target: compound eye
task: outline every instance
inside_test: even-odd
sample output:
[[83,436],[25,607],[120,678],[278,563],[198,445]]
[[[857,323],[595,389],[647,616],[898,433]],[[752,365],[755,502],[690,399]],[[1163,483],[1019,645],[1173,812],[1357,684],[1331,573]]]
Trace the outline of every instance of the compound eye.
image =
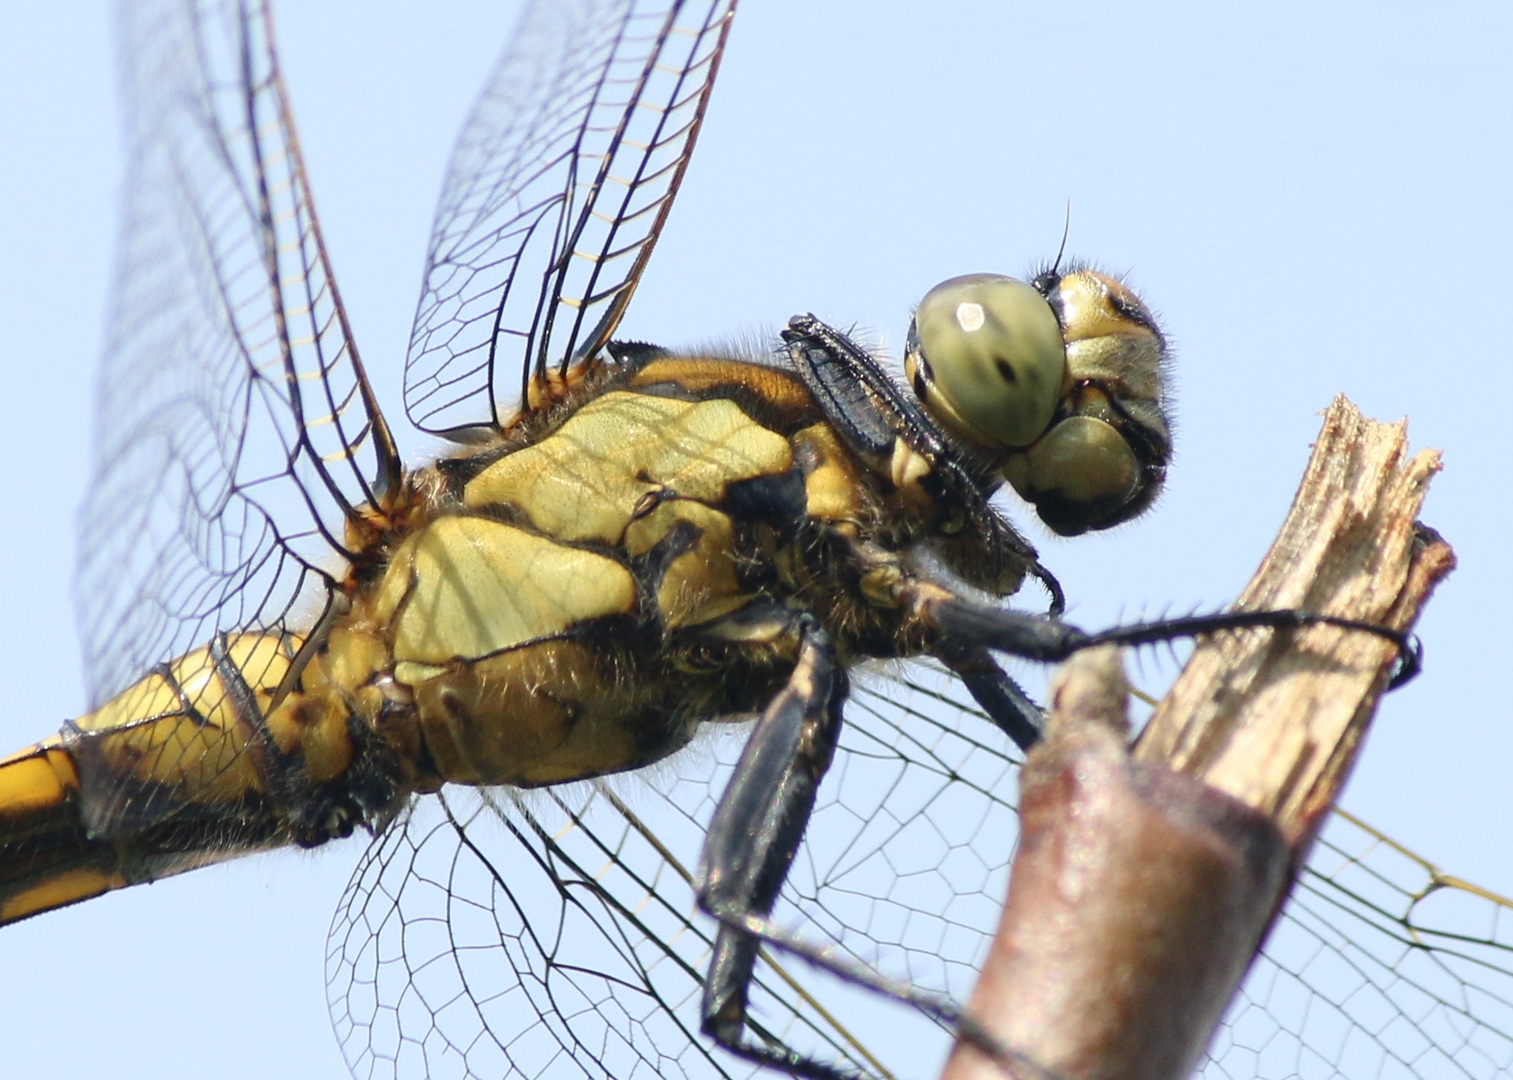
[[1091,416],[1072,416],[1058,423],[1045,437],[1025,451],[1009,457],[1002,472],[1022,498],[1035,505],[1040,518],[1059,535],[1071,536],[1124,519],[1120,512],[1131,500],[1141,482],[1142,467],[1126,440],[1112,425]]
[[953,278],[934,287],[920,303],[910,329],[905,364],[909,382],[930,412],[954,433],[971,442],[994,450],[1028,446],[1046,431],[1062,395],[1066,376],[1066,352],[1058,320],[1044,297],[1028,284],[1006,276],[979,274]]

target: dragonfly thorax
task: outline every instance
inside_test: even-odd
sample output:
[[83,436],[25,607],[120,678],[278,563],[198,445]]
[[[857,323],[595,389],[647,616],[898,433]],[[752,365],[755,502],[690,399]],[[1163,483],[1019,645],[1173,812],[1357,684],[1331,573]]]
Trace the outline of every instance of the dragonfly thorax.
[[925,495],[915,476],[902,488],[858,459],[792,373],[724,357],[676,358],[648,348],[569,392],[546,423],[436,467],[445,491],[432,518],[399,543],[373,587],[354,602],[353,619],[387,645],[391,679],[413,699],[427,759],[440,779],[458,783],[538,786],[642,767],[684,745],[702,721],[750,714],[763,706],[787,676],[796,655],[798,612],[810,613],[831,631],[843,657],[912,655],[924,649],[930,633],[904,616],[890,593],[914,547],[939,541],[947,563],[997,594],[1017,588],[1025,568],[983,558],[984,538],[961,534],[962,511]]

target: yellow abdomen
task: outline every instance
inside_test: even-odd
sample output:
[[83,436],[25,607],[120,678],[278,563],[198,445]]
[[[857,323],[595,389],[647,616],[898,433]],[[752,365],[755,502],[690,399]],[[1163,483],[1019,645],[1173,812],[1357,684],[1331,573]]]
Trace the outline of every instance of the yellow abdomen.
[[[328,691],[329,661],[310,664],[317,691],[291,694],[276,708],[270,707],[297,653],[300,640],[277,634],[227,635],[154,671],[94,712],[68,724],[60,734],[0,761],[0,925],[129,885],[152,880],[254,850],[319,840],[306,821],[313,793],[345,772],[352,755],[341,696]],[[350,830],[350,824],[330,821],[323,827]]]

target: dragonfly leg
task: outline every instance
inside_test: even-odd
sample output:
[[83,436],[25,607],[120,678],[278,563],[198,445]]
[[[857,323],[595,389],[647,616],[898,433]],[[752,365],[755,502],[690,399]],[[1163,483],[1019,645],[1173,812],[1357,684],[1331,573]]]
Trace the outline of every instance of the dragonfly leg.
[[1393,643],[1399,651],[1398,664],[1387,687],[1393,690],[1415,677],[1421,666],[1421,645],[1411,633],[1380,624],[1294,609],[1222,612],[1137,623],[1092,633],[1057,619],[977,603],[935,585],[913,582],[901,587],[901,602],[913,608],[921,620],[942,633],[946,646],[936,652],[949,657],[954,649],[969,654],[973,647],[997,650],[1044,662],[1058,662],[1084,648],[1105,644],[1136,646],[1213,633],[1251,628],[1291,629],[1315,625],[1327,625],[1374,634]]
[[939,650],[937,657],[957,676],[991,720],[1023,751],[1027,751],[1041,738],[1046,714],[1002,668],[986,648],[978,647]]
[[[993,1033],[972,1017],[964,1013],[959,1005],[946,996],[919,989],[906,982],[890,978],[864,963],[834,954],[829,948],[819,947],[763,916],[748,915],[734,921],[751,936],[775,950],[793,956],[850,984],[914,1008],[954,1032],[955,1038],[976,1048],[991,1060],[999,1063],[1007,1075],[1017,1076],[1024,1080],[1065,1080],[1046,1072],[1033,1061],[1001,1042]],[[821,1076],[840,1076],[855,1080],[854,1075],[820,1064]],[[759,1059],[780,1064],[789,1060],[786,1056]]]
[[[884,976],[865,964],[814,945],[770,919],[770,913],[808,824],[818,787],[833,757],[848,689],[846,671],[835,660],[829,634],[808,616],[799,616],[795,629],[800,638],[798,660],[787,684],[767,708],[748,741],[709,827],[696,886],[701,906],[720,921],[702,1005],[704,1032],[742,1058],[816,1080],[856,1080],[859,1074],[770,1043],[748,1039],[748,992],[759,950],[766,945],[802,959],[844,981],[919,1009],[997,1061],[1017,1063],[1027,1078],[1043,1075],[960,1012],[954,1001]],[[941,658],[960,675],[996,723],[1024,748],[1038,740],[1044,714],[980,646],[950,652]]]
[[798,638],[798,655],[792,674],[757,722],[710,824],[695,887],[702,907],[721,921],[705,988],[702,1010],[704,1032],[740,1057],[819,1080],[854,1076],[847,1071],[747,1037],[748,992],[762,936],[745,927],[747,918],[762,920],[771,912],[808,825],[819,784],[833,757],[849,685],[844,667],[837,661],[829,633],[809,615],[797,615],[792,629]]

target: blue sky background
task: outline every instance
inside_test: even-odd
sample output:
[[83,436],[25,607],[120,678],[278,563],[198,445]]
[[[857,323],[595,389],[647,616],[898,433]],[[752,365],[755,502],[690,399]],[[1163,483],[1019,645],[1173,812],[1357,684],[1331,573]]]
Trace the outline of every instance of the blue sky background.
[[[1177,359],[1178,452],[1167,495],[1149,518],[1105,536],[1041,543],[1082,624],[1227,602],[1248,578],[1287,507],[1324,407],[1341,390],[1375,418],[1410,417],[1413,442],[1446,454],[1424,516],[1454,544],[1462,562],[1420,626],[1429,653],[1426,675],[1385,705],[1343,804],[1458,875],[1513,894],[1513,716],[1504,682],[1513,587],[1508,540],[1513,477],[1508,418],[1513,179],[1513,8],[1498,4],[1036,5],[987,0],[946,5],[745,0],[697,157],[622,333],[675,346],[772,331],[798,310],[870,329],[898,345],[912,304],[938,279],[970,271],[1022,272],[1055,252],[1070,199],[1072,252],[1128,274],[1168,326]],[[0,531],[6,613],[0,643],[12,671],[0,738],[5,750],[47,735],[84,704],[70,595],[74,514],[85,495],[93,386],[107,300],[121,163],[107,5],[79,0],[9,10],[0,50],[0,364],[7,389],[0,432],[11,526]],[[326,924],[359,847],[259,858],[117,895],[0,932],[0,1040],[8,1073],[62,1077],[333,1077],[345,1074],[326,1019],[321,972]],[[398,377],[435,197],[452,137],[512,23],[514,6],[306,0],[281,12],[281,41],[319,209],[363,353],[399,428]],[[405,432],[412,461],[428,448]]]

